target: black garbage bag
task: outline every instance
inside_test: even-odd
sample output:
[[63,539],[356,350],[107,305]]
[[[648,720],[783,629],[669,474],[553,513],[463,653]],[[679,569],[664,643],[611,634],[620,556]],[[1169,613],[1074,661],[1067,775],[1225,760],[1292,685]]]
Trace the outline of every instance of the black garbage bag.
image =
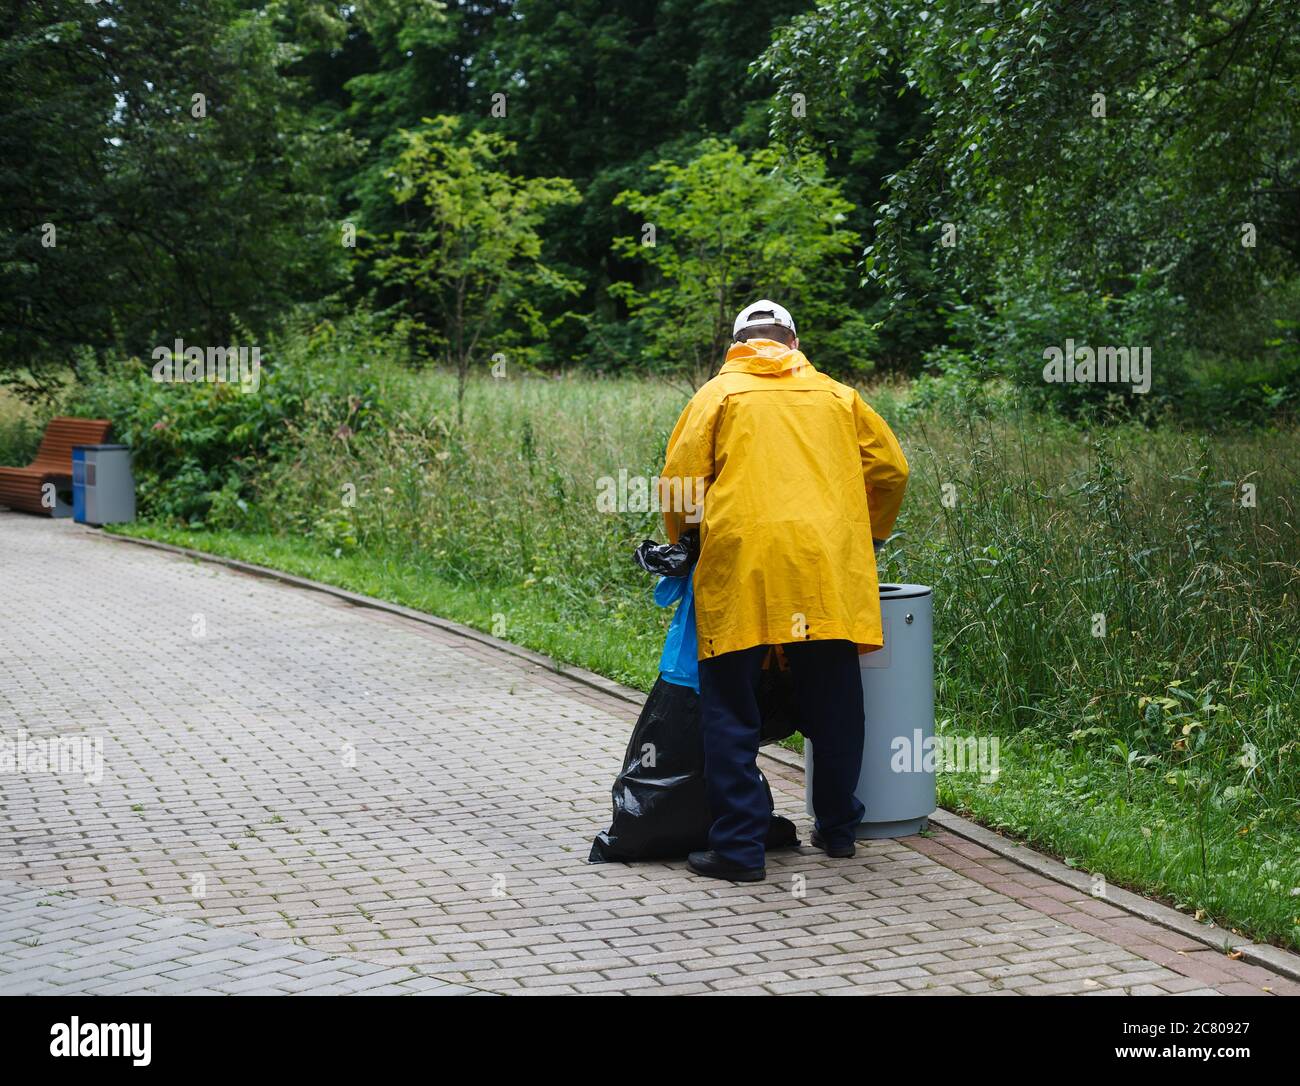
[[634,559],[639,566],[648,572],[662,576],[687,577],[698,555],[699,547],[699,530],[692,529],[682,534],[676,544],[660,544],[650,539],[643,540],[634,551]]
[[[595,836],[588,863],[684,858],[691,851],[706,849],[712,820],[704,778],[704,756],[698,693],[687,687],[669,683],[660,678],[652,689],[635,726],[624,757],[624,768],[613,785],[613,819],[609,829]],[[798,846],[796,825],[788,819],[773,813],[766,844],[768,850]],[[763,777],[770,807],[774,807],[769,786]],[[769,683],[769,691],[780,687],[779,678]]]

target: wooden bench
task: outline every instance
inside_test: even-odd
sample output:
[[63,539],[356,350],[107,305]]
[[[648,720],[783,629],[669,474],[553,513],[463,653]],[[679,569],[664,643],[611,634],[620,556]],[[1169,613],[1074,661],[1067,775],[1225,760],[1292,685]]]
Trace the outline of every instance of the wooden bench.
[[[66,417],[55,417],[50,422],[43,436],[34,461],[26,467],[0,467],[0,504],[14,509],[50,516],[67,516],[71,514],[72,460],[72,446],[106,443],[111,429],[109,420]],[[45,484],[54,484],[53,505],[48,499],[43,502]]]

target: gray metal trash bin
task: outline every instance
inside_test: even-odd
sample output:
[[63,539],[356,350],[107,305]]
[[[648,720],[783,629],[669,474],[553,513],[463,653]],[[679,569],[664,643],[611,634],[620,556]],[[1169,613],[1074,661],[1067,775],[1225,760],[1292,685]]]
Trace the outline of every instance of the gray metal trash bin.
[[94,525],[132,521],[135,517],[135,495],[129,448],[121,444],[75,445],[72,451],[73,483],[73,515],[76,522]]
[[[893,838],[917,833],[928,827],[928,819],[936,807],[935,757],[933,751],[934,719],[934,692],[931,588],[912,584],[882,584],[880,590],[884,647],[859,657],[865,712],[865,735],[862,768],[856,793],[866,810],[857,832],[857,838]],[[806,810],[813,815],[812,801],[815,754],[811,740],[805,740]]]

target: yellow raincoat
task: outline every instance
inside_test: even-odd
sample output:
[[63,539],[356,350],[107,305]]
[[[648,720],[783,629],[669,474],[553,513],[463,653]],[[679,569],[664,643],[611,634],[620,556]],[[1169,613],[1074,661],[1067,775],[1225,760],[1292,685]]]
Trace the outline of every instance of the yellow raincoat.
[[[661,503],[670,542],[699,520],[701,547],[694,582],[700,660],[757,645],[836,639],[853,640],[863,652],[883,644],[873,539],[886,539],[898,514],[910,469],[893,432],[855,390],[818,372],[800,352],[768,339],[732,344],[721,372],[698,391],[682,413],[669,441],[661,483]],[[691,496],[703,494],[703,517],[692,507]]]

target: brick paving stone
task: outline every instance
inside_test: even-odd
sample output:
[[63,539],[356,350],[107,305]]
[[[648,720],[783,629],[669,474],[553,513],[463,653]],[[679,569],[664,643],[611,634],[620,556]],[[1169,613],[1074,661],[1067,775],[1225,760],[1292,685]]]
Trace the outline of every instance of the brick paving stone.
[[[302,956],[313,953],[290,943],[258,938],[246,932],[224,932],[209,925],[106,902],[88,902],[98,911],[86,913],[83,900],[61,897],[42,903],[40,887],[0,878],[0,919],[6,932],[40,927],[62,910],[68,910],[52,927],[49,961],[34,963],[16,950],[12,935],[0,935],[0,990],[6,994],[34,994],[56,990],[63,994],[181,994],[201,991],[212,994],[273,994],[320,989],[322,983],[339,979],[367,989],[375,986],[347,969],[372,970],[370,964],[332,957],[304,965]],[[453,990],[449,985],[406,968],[382,972],[393,989],[404,994],[430,994]],[[95,953],[88,963],[81,951],[93,943],[96,930],[131,931],[138,938],[114,940],[115,949]],[[62,955],[68,964],[54,963],[54,955]],[[415,985],[422,978],[433,985]]]
[[[74,524],[0,512],[6,622],[0,625],[0,732],[96,736],[104,743],[101,781],[47,772],[0,775],[0,992],[263,992],[396,994],[727,993],[923,994],[1292,992],[1296,986],[942,830],[902,841],[861,841],[855,859],[832,861],[807,846],[769,856],[767,883],[735,887],[695,878],[679,863],[586,865],[590,837],[609,821],[609,788],[638,707],[488,644],[316,593],[104,539]],[[766,761],[778,808],[808,837],[800,771]],[[53,675],[94,676],[94,682],[50,682]],[[807,881],[802,898],[791,893],[796,873]]]

